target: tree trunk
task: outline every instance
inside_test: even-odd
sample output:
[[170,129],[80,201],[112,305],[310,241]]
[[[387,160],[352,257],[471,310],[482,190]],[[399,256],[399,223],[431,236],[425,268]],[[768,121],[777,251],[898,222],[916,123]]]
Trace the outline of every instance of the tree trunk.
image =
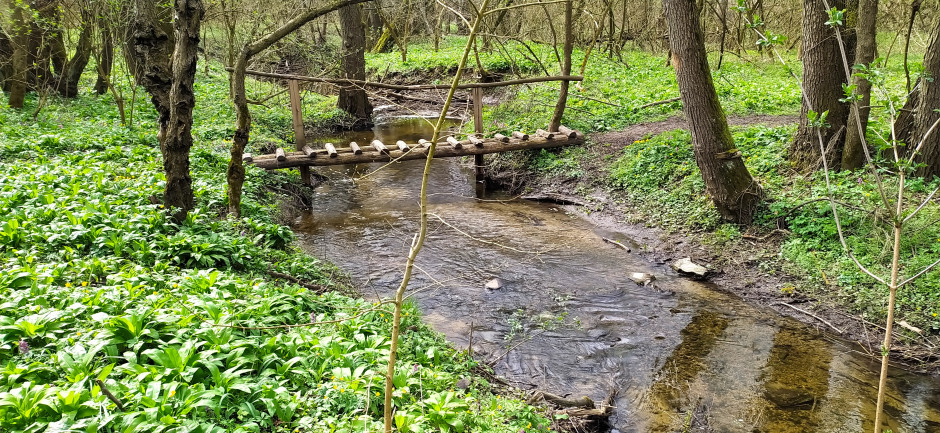
[[130,57],[133,63],[132,67],[137,83],[145,88],[151,96],[151,100],[158,114],[159,133],[161,149],[170,115],[170,93],[172,82],[172,70],[171,57],[174,46],[173,40],[160,23],[158,14],[152,1],[144,0],[135,0],[134,11],[129,44]]
[[11,108],[22,109],[25,101],[25,97],[27,86],[27,48],[29,27],[27,15],[23,4],[17,0],[10,0],[10,7],[13,11],[12,38],[11,75],[9,79],[9,96],[8,103]]
[[101,39],[100,54],[97,59],[98,63],[97,67],[98,77],[94,86],[95,92],[99,95],[104,95],[108,90],[108,85],[113,67],[114,55],[114,43],[112,33],[112,27],[106,20],[95,17]]
[[[562,68],[562,75],[570,75],[572,66],[572,54],[574,39],[573,33],[572,12],[572,0],[568,0],[565,4],[565,33],[563,61]],[[549,131],[557,131],[561,124],[566,105],[569,88],[569,82],[562,80],[558,99],[553,116],[550,121],[548,128]]]
[[[341,28],[342,46],[341,68],[343,78],[359,80],[365,80],[365,29],[363,25],[359,4],[341,8],[338,12]],[[351,115],[356,119],[353,129],[366,129],[371,128],[372,106],[369,101],[365,90],[360,87],[352,86],[340,86],[337,106]]]
[[232,90],[236,114],[236,127],[230,151],[230,159],[227,170],[227,192],[229,203],[229,212],[236,217],[240,217],[240,206],[242,189],[245,177],[245,171],[242,159],[250,137],[251,117],[247,101],[245,81],[245,72],[251,58],[307,23],[330,12],[346,6],[356,5],[368,0],[337,0],[316,9],[308,10],[272,32],[251,43],[246,44],[239,54],[235,62],[232,78]]
[[[844,151],[842,158],[842,169],[851,170],[860,168],[866,163],[863,146],[867,144],[865,139],[870,112],[871,90],[871,83],[863,77],[855,76],[852,83],[856,86],[855,92],[860,98],[856,103],[851,105],[847,121]],[[874,61],[876,48],[878,0],[860,0],[858,9],[857,46],[855,53],[855,65],[868,67]]]
[[906,145],[900,147],[901,156],[907,155],[911,150],[912,143],[911,139],[914,127],[914,119],[920,99],[920,93],[921,79],[918,78],[913,87],[904,105],[897,114],[894,122],[895,140]]
[[[930,131],[940,117],[940,113],[936,111],[940,104],[940,82],[936,79],[923,79],[921,83],[918,106],[914,115],[914,127],[910,144],[913,148],[920,146],[920,151],[914,159],[915,163],[921,164],[915,171],[915,175],[926,177],[940,176],[940,125]],[[940,77],[940,18],[938,18],[924,57],[923,68],[923,76],[930,77]]]
[[695,158],[704,180],[707,193],[724,219],[741,224],[749,224],[762,197],[760,185],[752,178],[733,142],[726,118],[717,96],[708,63],[704,40],[694,0],[663,0],[673,66],[675,70],[685,113],[692,135]]
[[67,61],[63,67],[61,72],[57,79],[57,91],[63,96],[67,98],[73,98],[78,96],[78,87],[81,76],[89,62],[92,50],[92,41],[94,28],[91,22],[90,15],[85,22],[80,34],[78,42],[73,57]]
[[194,84],[197,66],[201,21],[205,12],[205,7],[202,0],[175,0],[174,5],[175,14],[174,27],[176,39],[172,57],[172,82],[169,95],[170,106],[168,124],[161,149],[163,154],[166,183],[164,194],[164,204],[170,210],[177,221],[181,221],[194,206],[194,198],[192,188],[192,181],[189,170],[189,154],[193,143],[192,130],[193,118],[192,113],[195,105]]
[[[789,158],[794,167],[801,172],[810,172],[821,166],[821,158],[816,130],[810,123],[808,114],[811,110],[819,114],[828,112],[826,122],[829,126],[825,128],[822,135],[825,143],[832,144],[826,155],[828,166],[832,169],[838,169],[841,161],[844,140],[834,136],[841,133],[846,124],[848,113],[848,106],[839,100],[845,97],[842,85],[846,83],[841,53],[837,39],[833,35],[834,30],[825,24],[829,18],[823,2],[819,0],[804,0],[802,51],[804,68],[803,81],[803,100],[798,131],[789,149]],[[845,0],[831,0],[829,5],[841,9],[845,7]]]

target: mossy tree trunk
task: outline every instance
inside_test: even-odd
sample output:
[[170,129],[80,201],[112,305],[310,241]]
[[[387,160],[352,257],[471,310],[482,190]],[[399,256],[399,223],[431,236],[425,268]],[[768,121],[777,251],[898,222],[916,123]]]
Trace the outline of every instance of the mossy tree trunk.
[[28,23],[27,12],[23,3],[17,0],[10,0],[10,7],[12,11],[12,35],[11,42],[12,48],[11,53],[9,87],[9,96],[8,103],[11,108],[22,109],[25,101],[25,96],[27,88],[27,69],[28,65],[27,60]]
[[695,158],[706,186],[706,192],[723,218],[736,223],[747,224],[751,222],[758,203],[762,200],[762,189],[750,174],[734,144],[726,119],[715,89],[705,50],[704,37],[699,20],[699,11],[694,0],[663,0],[673,65],[677,78],[685,115],[689,123],[692,136]]

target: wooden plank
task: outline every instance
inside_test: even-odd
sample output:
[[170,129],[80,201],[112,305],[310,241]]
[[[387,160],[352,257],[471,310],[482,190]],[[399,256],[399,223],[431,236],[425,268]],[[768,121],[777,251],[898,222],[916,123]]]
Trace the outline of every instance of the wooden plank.
[[519,131],[515,131],[510,135],[514,138],[525,141],[525,140],[529,140],[529,135],[521,132]]
[[542,129],[537,129],[536,133],[537,135],[545,138],[551,140],[555,138],[555,133],[550,132]]
[[377,140],[373,140],[371,144],[372,147],[377,151],[384,154],[389,154],[389,150],[388,149],[381,141]]
[[563,125],[558,128],[559,132],[566,136],[567,136],[568,139],[573,139],[577,138],[578,133],[574,130],[573,130]]
[[405,151],[409,150],[409,146],[404,141],[400,140],[399,139],[396,143],[397,146],[399,150],[404,151]]
[[353,141],[349,143],[350,149],[350,151],[356,155],[361,155],[362,151],[360,147],[357,142]]
[[279,147],[275,150],[276,159],[278,162],[282,162],[286,160],[286,155],[284,149]]
[[502,134],[496,133],[498,134],[494,134],[494,139],[495,139],[500,142],[505,143],[509,143],[509,137],[506,136]]
[[423,139],[419,139],[418,141],[419,145],[420,145],[425,148],[430,147],[431,143],[430,141]]
[[[295,138],[295,150],[301,150],[306,146],[305,139],[305,134],[303,122],[302,102],[300,97],[299,82],[296,80],[288,80],[288,91],[290,98],[290,103],[292,115],[292,120]],[[300,167],[301,180],[306,184],[312,184],[310,173],[308,167]]]
[[[371,152],[365,152],[361,155],[356,155],[351,152],[340,152],[336,158],[320,158],[310,159],[298,151],[287,156],[286,161],[280,162],[270,156],[263,158],[258,156],[253,162],[256,166],[266,169],[273,169],[304,166],[319,166],[381,162],[386,162],[392,159],[401,160],[413,160],[426,159],[428,149],[416,147],[405,153],[396,149],[386,154]],[[441,146],[436,149],[435,156],[444,158],[493,153],[518,150],[548,148],[579,144],[585,142],[582,134],[575,139],[569,140],[548,140],[543,137],[532,137],[529,141],[514,140],[506,144],[493,140],[485,140],[483,147],[468,146],[457,149],[451,146]]]
[[315,150],[309,146],[305,146],[300,150],[307,156],[311,158],[317,157],[316,156],[316,150]]
[[447,142],[452,145],[454,149],[461,149],[462,147],[462,143],[454,137],[449,135],[446,139]]
[[335,147],[332,143],[325,143],[324,146],[330,158],[335,158],[339,155]]
[[[245,70],[246,75],[259,76],[287,80],[293,80],[341,85],[352,85],[358,87],[373,87],[394,90],[430,90],[434,89],[447,90],[451,88],[451,84],[429,85],[399,85],[342,78],[338,79],[274,73],[251,70]],[[542,76],[495,82],[477,83],[463,83],[458,85],[456,89],[492,88],[522,84],[558,81],[583,81],[584,76],[561,75],[563,76]],[[230,72],[235,71],[231,66],[225,69]]]

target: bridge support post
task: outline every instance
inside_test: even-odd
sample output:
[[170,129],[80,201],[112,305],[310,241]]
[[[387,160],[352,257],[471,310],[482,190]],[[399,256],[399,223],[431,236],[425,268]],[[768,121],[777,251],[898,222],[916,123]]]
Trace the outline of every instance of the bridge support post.
[[[295,150],[301,151],[306,146],[303,119],[303,115],[298,80],[292,79],[288,81],[288,89],[293,122],[293,126],[295,137]],[[301,166],[299,169],[302,182],[308,185],[312,185],[310,170],[309,166]]]
[[[472,89],[472,102],[474,126],[475,133],[482,134],[483,132],[482,105],[482,88],[477,87]],[[475,155],[474,162],[476,183],[482,182],[485,180],[484,171],[484,165],[483,154]]]

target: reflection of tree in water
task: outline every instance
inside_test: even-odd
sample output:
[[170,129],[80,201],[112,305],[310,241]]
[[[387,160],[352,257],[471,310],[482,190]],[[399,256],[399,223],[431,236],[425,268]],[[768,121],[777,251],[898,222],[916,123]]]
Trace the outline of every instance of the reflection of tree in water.
[[712,350],[729,323],[728,319],[713,311],[700,310],[692,318],[688,325],[681,331],[682,341],[666,360],[658,372],[643,402],[643,408],[649,411],[650,423],[645,431],[654,432],[674,431],[681,426],[682,414],[694,410],[696,402],[691,402],[689,392],[692,384],[706,366],[705,359]]
[[808,339],[805,332],[798,332],[792,329],[782,328],[774,335],[774,342],[763,374],[764,392],[764,413],[762,425],[754,432],[780,433],[817,432],[820,422],[820,409],[829,390],[830,368],[832,357],[829,342],[816,338]]

